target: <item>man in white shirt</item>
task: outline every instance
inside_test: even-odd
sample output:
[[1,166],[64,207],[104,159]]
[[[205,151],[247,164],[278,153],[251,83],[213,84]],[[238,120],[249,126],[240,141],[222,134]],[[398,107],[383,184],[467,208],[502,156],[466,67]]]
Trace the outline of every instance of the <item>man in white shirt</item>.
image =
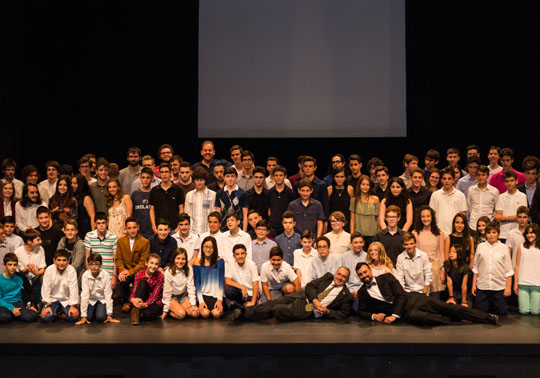
[[206,187],[209,177],[208,171],[202,167],[196,167],[192,174],[195,189],[186,194],[185,203],[185,211],[191,218],[191,231],[199,235],[208,231],[208,215],[212,212],[215,201],[216,193]]
[[310,282],[312,275],[312,260],[318,256],[317,250],[313,248],[313,241],[314,243],[313,233],[309,230],[304,230],[301,236],[302,249],[297,249],[293,252],[294,258],[294,268],[296,273],[301,276],[301,287],[304,288]]
[[63,249],[55,251],[54,264],[46,269],[43,279],[42,292],[42,301],[44,305],[41,313],[41,317],[45,323],[50,323],[54,321],[57,316],[63,317],[70,322],[76,322],[79,318],[80,313],[77,307],[79,302],[77,274],[75,269],[69,263],[69,252]]
[[177,232],[172,235],[176,240],[178,248],[183,248],[187,251],[188,261],[189,264],[192,265],[199,255],[199,247],[201,243],[197,234],[190,232],[191,225],[190,224],[190,216],[185,213],[180,213],[178,219],[179,219],[178,223]]
[[491,220],[493,220],[495,215],[495,208],[499,195],[499,191],[494,187],[488,184],[489,172],[489,168],[484,165],[479,165],[476,176],[477,184],[471,186],[468,191],[467,200],[467,205],[470,216],[469,225],[472,231],[476,231],[476,227],[478,219],[483,216],[487,216]]
[[41,245],[42,241],[39,231],[30,228],[29,230],[25,231],[23,235],[24,245],[16,249],[14,253],[15,253],[18,259],[19,268],[18,269],[20,273],[25,274],[32,285],[38,292],[39,297],[39,290],[46,267],[45,254],[43,247]]
[[24,186],[22,195],[23,195],[22,199],[15,206],[16,217],[15,215],[17,227],[21,233],[31,228],[37,228],[39,225],[36,215],[37,209],[41,206],[47,206],[41,200],[37,185],[29,183]]
[[462,212],[466,217],[467,211],[467,204],[465,196],[463,193],[454,188],[455,176],[454,168],[448,167],[441,171],[441,182],[443,187],[432,194],[429,205],[435,211],[437,219],[437,224],[442,231],[447,235],[452,234],[452,221],[457,212]]
[[432,265],[426,253],[416,248],[416,237],[411,233],[406,233],[403,237],[403,245],[405,250],[398,256],[396,270],[396,277],[406,292],[416,292],[426,294],[428,294],[429,288],[432,281]]
[[311,280],[315,280],[321,277],[327,273],[331,273],[336,271],[341,265],[341,256],[334,254],[330,254],[330,242],[328,238],[324,236],[320,236],[320,237],[316,239],[316,247],[319,255],[312,260],[312,271]]
[[220,257],[224,258],[227,262],[231,262],[234,260],[233,255],[233,247],[237,244],[242,244],[246,246],[247,250],[247,258],[252,261],[252,247],[251,238],[248,233],[240,229],[241,220],[237,212],[233,211],[228,211],[226,223],[228,231],[224,232],[222,237],[223,247],[225,249],[219,252]]
[[233,247],[233,254],[234,260],[225,263],[225,296],[228,301],[234,301],[242,304],[246,306],[254,306],[257,302],[259,291],[259,277],[256,264],[252,261],[247,259],[247,252],[246,247],[242,244],[238,244]]
[[497,201],[496,207],[495,220],[500,223],[500,234],[499,236],[502,240],[504,242],[508,236],[510,231],[518,227],[517,218],[517,209],[521,206],[527,206],[527,196],[523,193],[517,190],[517,176],[513,169],[504,173],[504,180],[507,191],[500,195]]
[[58,179],[59,173],[60,164],[56,161],[48,161],[45,166],[46,170],[47,179],[41,181],[38,185],[38,191],[46,191],[49,199],[53,197],[56,191],[56,187]]

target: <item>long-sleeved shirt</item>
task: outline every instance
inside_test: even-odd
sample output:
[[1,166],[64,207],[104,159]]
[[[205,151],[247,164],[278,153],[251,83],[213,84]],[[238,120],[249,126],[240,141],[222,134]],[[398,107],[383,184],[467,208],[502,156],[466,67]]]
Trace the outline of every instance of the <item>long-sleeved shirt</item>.
[[196,292],[199,303],[203,303],[203,295],[213,297],[220,301],[223,300],[225,268],[225,259],[221,259],[216,262],[216,267],[195,265],[193,266]]
[[337,270],[341,265],[341,256],[334,254],[330,253],[327,258],[323,260],[319,255],[312,259],[311,263],[312,269],[311,276],[311,280],[317,279],[321,277],[327,273],[335,274]]
[[396,275],[399,281],[405,290],[411,292],[417,292],[422,293],[424,289],[424,286],[429,286],[432,281],[432,265],[426,253],[416,248],[415,256],[412,258],[408,255],[406,251],[403,252],[398,256],[396,270]]
[[468,212],[470,216],[469,224],[470,228],[476,231],[476,226],[478,219],[482,216],[486,216],[493,220],[495,213],[495,208],[499,195],[499,191],[494,187],[488,184],[485,189],[480,189],[477,184],[470,186],[468,191],[467,200]]
[[252,260],[256,265],[259,273],[262,266],[262,264],[269,260],[269,253],[272,248],[278,246],[275,242],[267,238],[261,243],[257,240],[252,240]]
[[[28,264],[34,264],[38,269],[46,268],[45,255],[44,251],[42,247],[31,251],[30,253],[26,251],[24,245],[15,250],[14,254],[15,253],[18,259],[18,270],[21,271],[27,268]],[[26,274],[27,279],[31,279],[35,277],[35,275],[29,271]]]
[[477,274],[476,287],[481,290],[486,290],[499,291],[505,289],[507,277],[511,277],[514,273],[508,247],[499,241],[492,244],[485,242],[478,245],[475,256],[472,269],[474,274]]
[[169,268],[165,273],[164,280],[163,301],[164,307],[163,312],[169,312],[170,302],[173,295],[179,295],[187,292],[189,300],[191,305],[196,305],[197,301],[196,294],[196,290],[194,282],[194,272],[192,267],[188,265],[188,274],[186,275],[183,270],[178,270],[174,276]]
[[200,192],[195,189],[186,194],[185,203],[185,211],[191,218],[191,231],[199,235],[208,231],[208,216],[214,209],[214,207],[216,194],[217,193],[205,187],[204,191]]
[[76,270],[69,264],[62,273],[61,273],[55,265],[51,265],[46,269],[43,277],[43,281],[41,293],[43,302],[46,303],[60,302],[65,307],[68,305],[73,306],[79,304],[79,296],[77,276]]
[[230,231],[225,232],[221,235],[221,239],[223,250],[218,250],[219,256],[223,258],[227,261],[234,261],[233,254],[233,247],[237,244],[242,244],[246,247],[247,259],[252,260],[252,241],[250,235],[246,232],[242,230],[238,230],[237,235],[232,235]]
[[177,249],[177,243],[176,239],[169,235],[163,240],[159,239],[158,235],[153,235],[150,240],[150,253],[157,253],[161,258],[161,267],[165,267],[169,265],[170,261],[173,251]]
[[83,240],[78,236],[76,236],[74,243],[69,244],[66,238],[67,237],[63,237],[58,244],[57,249],[65,249],[71,252],[71,264],[76,270],[78,275],[85,271],[86,249]]
[[17,275],[9,278],[4,276],[4,274],[0,274],[0,307],[6,307],[9,311],[13,311],[14,307],[13,305],[22,300],[22,290],[23,282],[22,278]]
[[37,220],[36,213],[37,209],[41,206],[47,206],[44,202],[33,204],[28,207],[23,207],[21,204],[22,201],[18,201],[15,206],[16,216],[15,214],[16,224],[17,228],[22,232],[26,231],[27,228],[36,228],[40,225]]
[[81,317],[87,317],[88,304],[94,305],[99,301],[104,304],[105,303],[107,315],[112,316],[113,310],[113,302],[112,295],[111,278],[105,270],[101,269],[97,277],[93,276],[90,270],[84,272],[81,279]]
[[357,254],[353,250],[349,250],[342,255],[341,265],[347,267],[350,271],[349,279],[347,283],[347,288],[352,292],[356,291],[362,286],[362,282],[359,278],[356,272],[356,265],[361,262],[366,262],[367,254],[364,250]]
[[146,301],[145,302],[146,305],[149,306],[154,303],[158,304],[159,306],[163,306],[162,298],[163,292],[164,277],[161,272],[157,271],[149,278],[146,274],[146,269],[142,269],[136,273],[133,285],[132,292],[129,299],[134,299],[136,291],[138,287],[143,280],[147,281],[149,290],[150,292]]

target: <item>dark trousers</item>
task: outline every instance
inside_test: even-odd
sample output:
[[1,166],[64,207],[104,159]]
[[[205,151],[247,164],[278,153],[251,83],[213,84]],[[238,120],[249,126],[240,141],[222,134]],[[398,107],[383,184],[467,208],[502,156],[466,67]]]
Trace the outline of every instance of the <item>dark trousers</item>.
[[312,315],[311,311],[307,312],[305,309],[307,302],[305,295],[301,292],[296,292],[275,300],[271,300],[254,306],[246,307],[244,316],[246,320],[261,320],[273,317],[275,317],[281,320],[300,320],[308,318]]
[[58,301],[51,303],[50,308],[52,312],[52,314],[48,314],[42,319],[46,323],[51,323],[57,318],[58,314],[62,313],[62,312],[66,315],[66,320],[70,322],[76,322],[79,318],[75,318],[74,316],[69,314],[69,310],[70,306],[65,307]]
[[122,304],[129,303],[129,298],[131,293],[132,287],[132,285],[134,281],[134,276],[128,276],[124,282],[118,281],[118,285],[122,302]]
[[250,296],[246,299],[248,300],[244,300],[242,294],[241,290],[235,287],[229,286],[228,285],[225,289],[225,297],[227,301],[228,299],[227,305],[228,305],[230,301],[234,301],[238,303],[243,304],[251,300],[253,298]]
[[[162,311],[162,307],[156,303],[153,303],[146,308],[141,310],[140,311],[140,316],[141,320],[152,321],[156,319],[161,315]],[[134,296],[135,298],[139,298],[144,301],[148,299],[150,292],[147,280],[141,280],[137,289]]]
[[500,315],[507,315],[508,311],[508,307],[504,295],[504,290],[496,291],[488,290],[484,290],[476,289],[476,296],[474,306],[477,310],[481,311],[488,312]]
[[87,315],[88,322],[89,321],[94,321],[103,323],[107,318],[106,305],[102,303],[98,300],[94,305],[88,304]]
[[404,314],[404,320],[408,322],[423,325],[427,325],[448,324],[453,321],[460,321],[465,320],[480,323],[485,323],[489,322],[489,316],[486,312],[482,312],[477,310],[459,305],[451,304],[429,297],[419,293],[407,293],[407,305]]
[[16,317],[13,314],[8,308],[4,307],[0,307],[0,324],[4,324],[8,323],[13,320],[16,319],[20,320],[24,322],[32,322],[36,320],[38,316],[37,312],[30,310],[26,309],[25,303],[22,301],[13,304],[15,308],[20,308],[21,312],[20,316]]

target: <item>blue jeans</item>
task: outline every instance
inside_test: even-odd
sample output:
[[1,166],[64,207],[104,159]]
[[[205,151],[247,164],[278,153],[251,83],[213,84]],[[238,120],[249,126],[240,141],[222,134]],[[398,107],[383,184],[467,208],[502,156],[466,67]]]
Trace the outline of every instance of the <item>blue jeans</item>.
[[90,322],[94,321],[103,323],[107,318],[106,305],[102,303],[98,300],[94,305],[88,304],[87,314],[87,318]]
[[8,308],[4,307],[0,307],[0,324],[4,324],[8,323],[13,320],[16,319],[20,320],[24,322],[34,322],[38,316],[37,312],[30,310],[26,309],[25,303],[23,301],[19,301],[13,304],[15,308],[21,308],[20,313],[21,312],[20,316],[16,317]]
[[75,322],[79,319],[74,317],[68,313],[69,311],[70,306],[66,307],[65,307],[58,301],[51,303],[50,308],[52,312],[52,314],[47,314],[42,320],[46,323],[51,323],[56,319],[58,314],[62,312],[66,315],[66,320],[70,322]]

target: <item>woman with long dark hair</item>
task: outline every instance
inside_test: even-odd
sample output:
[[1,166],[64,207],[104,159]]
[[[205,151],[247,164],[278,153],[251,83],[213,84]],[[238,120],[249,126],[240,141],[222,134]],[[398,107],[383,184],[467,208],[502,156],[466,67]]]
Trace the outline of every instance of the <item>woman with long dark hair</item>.
[[74,197],[77,201],[77,212],[78,234],[83,240],[88,232],[95,229],[95,224],[94,220],[95,214],[95,208],[94,203],[90,194],[88,182],[86,178],[80,174],[76,174],[71,180],[71,185]]
[[394,205],[399,207],[402,215],[398,223],[399,228],[408,232],[412,225],[413,219],[413,206],[411,201],[408,196],[408,192],[404,182],[400,177],[394,177],[389,180],[388,185],[389,189],[385,195],[381,202],[378,220],[380,230],[386,228],[385,217],[387,207]]
[[73,195],[70,176],[62,176],[57,180],[55,193],[49,201],[49,208],[51,211],[52,220],[58,225],[63,226],[65,221],[69,219],[77,219],[78,215],[78,203],[76,199]]

